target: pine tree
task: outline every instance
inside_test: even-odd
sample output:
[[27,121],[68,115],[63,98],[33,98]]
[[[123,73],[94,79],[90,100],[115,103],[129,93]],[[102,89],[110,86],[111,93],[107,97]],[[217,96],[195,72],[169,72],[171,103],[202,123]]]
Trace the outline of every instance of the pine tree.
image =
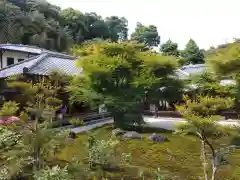
[[190,39],[186,45],[185,49],[182,51],[181,56],[186,60],[184,61],[188,64],[197,64],[204,63],[204,55],[203,51],[199,49],[199,48],[194,40]]
[[26,105],[20,114],[18,119],[10,123],[6,123],[8,119],[14,115],[17,116],[19,109],[19,104],[11,101],[5,103],[0,113],[3,122],[0,128],[0,150],[1,164],[4,168],[1,172],[0,176],[8,175],[9,179],[19,176],[26,177],[32,177],[34,172],[37,172],[44,168],[48,167],[49,163],[54,163],[54,158],[56,158],[56,154],[66,145],[69,134],[69,130],[56,129],[52,129],[51,125],[53,121],[55,114],[54,112],[60,107],[61,101],[56,98],[56,90],[59,88],[55,86],[47,79],[42,77],[38,82],[27,81],[23,82],[19,81],[19,77],[13,77],[8,84],[10,87],[19,89],[24,97],[28,97]]
[[[234,145],[230,146],[221,145],[216,142],[222,137],[226,137],[237,136],[239,132],[239,127],[229,127],[221,125],[217,122],[222,118],[219,115],[221,111],[229,108],[233,106],[234,100],[231,98],[227,98],[203,96],[198,96],[195,101],[187,97],[184,97],[185,103],[177,107],[177,108],[186,120],[188,122],[179,124],[177,132],[185,134],[189,133],[194,134],[197,136],[201,143],[201,150],[205,180],[210,180],[208,179],[215,180],[216,178],[216,174],[218,169],[225,161],[224,156],[233,148],[237,148]],[[209,175],[208,157],[210,157],[211,164],[212,170],[211,168],[212,173]],[[210,151],[210,155],[206,154]],[[211,178],[208,177],[211,175]],[[228,139],[231,140],[231,138]]]
[[162,54],[168,56],[172,56],[179,57],[180,53],[178,49],[178,44],[173,42],[169,39],[166,43],[163,43],[160,47],[160,52],[164,53]]

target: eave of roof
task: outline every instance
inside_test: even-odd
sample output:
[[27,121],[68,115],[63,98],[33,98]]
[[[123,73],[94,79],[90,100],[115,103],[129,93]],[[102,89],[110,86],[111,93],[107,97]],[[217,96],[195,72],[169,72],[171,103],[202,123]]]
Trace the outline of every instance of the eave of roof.
[[0,44],[0,49],[12,51],[23,52],[36,54],[40,54],[41,53],[43,49],[42,49],[38,47],[25,45],[19,44]]
[[0,78],[4,78],[15,75],[27,73],[25,74],[32,74],[47,75],[51,72],[55,70],[59,70],[62,71],[67,74],[72,75],[80,74],[82,71],[82,69],[76,67],[75,58],[74,58],[70,56],[65,56],[47,53],[43,53],[39,55],[12,65],[4,68],[0,70]]

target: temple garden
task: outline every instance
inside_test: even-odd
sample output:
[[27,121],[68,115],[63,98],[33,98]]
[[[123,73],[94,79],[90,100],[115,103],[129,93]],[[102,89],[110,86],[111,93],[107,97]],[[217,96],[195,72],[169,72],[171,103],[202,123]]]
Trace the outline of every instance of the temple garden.
[[[112,43],[103,41],[96,43],[86,43],[82,46],[72,49],[75,55],[81,57],[78,61],[77,67],[84,69],[79,75],[71,76],[57,72],[46,75],[35,75],[26,73],[6,78],[1,81],[4,86],[2,104],[0,111],[0,180],[7,180],[17,179],[50,180],[95,179],[99,180],[106,179],[112,180],[116,179],[185,180],[236,180],[240,179],[240,150],[240,129],[238,125],[230,126],[219,125],[218,121],[224,119],[224,112],[229,111],[235,112],[238,118],[239,96],[239,55],[240,43],[235,42],[209,55],[206,64],[212,71],[206,69],[202,73],[187,77],[179,77],[178,72],[180,59],[172,56],[163,55],[146,50],[143,45],[133,42]],[[143,118],[145,106],[155,105],[156,110],[161,105],[158,103],[172,105],[172,110],[185,120],[185,123],[175,123],[175,131],[169,131],[155,127],[147,127]],[[98,112],[101,105],[109,113],[108,118],[112,118],[113,123],[78,134],[72,132],[73,128],[91,126],[92,119],[87,121],[85,116],[75,117],[70,109],[75,107],[75,111],[88,107],[85,113],[96,112],[103,119],[107,118]],[[66,110],[69,115],[67,122],[59,121],[59,112],[65,112]],[[225,77],[235,82],[228,86],[224,86],[220,83]]]

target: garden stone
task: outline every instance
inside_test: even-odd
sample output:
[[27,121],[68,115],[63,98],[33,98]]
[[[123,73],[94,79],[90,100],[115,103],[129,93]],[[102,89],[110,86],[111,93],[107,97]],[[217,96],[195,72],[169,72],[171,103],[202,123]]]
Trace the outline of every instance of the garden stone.
[[124,138],[135,139],[143,139],[143,136],[138,133],[134,131],[128,131],[130,132],[126,132],[123,136]]
[[149,137],[148,139],[154,142],[164,142],[169,140],[166,138],[166,137],[158,135],[159,134],[154,133],[150,136]]
[[77,137],[76,133],[72,132],[70,132],[69,137],[69,138],[74,139],[78,138]]
[[112,130],[112,135],[115,136],[121,135],[125,133],[126,131],[123,130],[119,128]]

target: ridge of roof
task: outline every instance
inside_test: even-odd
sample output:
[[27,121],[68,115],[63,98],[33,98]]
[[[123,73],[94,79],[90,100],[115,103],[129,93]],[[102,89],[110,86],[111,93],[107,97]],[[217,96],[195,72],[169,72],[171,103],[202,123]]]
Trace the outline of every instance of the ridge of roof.
[[0,44],[0,48],[2,46],[11,46],[22,47],[26,47],[38,49],[44,49],[37,46],[31,45],[18,44],[6,43],[4,44]]
[[75,60],[75,58],[71,56],[65,56],[61,54],[54,54],[47,52],[43,52],[38,58],[40,59],[36,60],[36,62],[32,64],[32,65],[28,67],[23,67],[26,69],[24,70],[30,71],[40,63],[44,60],[46,59],[44,58],[50,57],[63,58],[61,59]]
[[24,67],[24,69],[23,67],[24,71],[29,71],[36,66],[48,56],[50,55],[46,53],[44,53],[39,57],[38,58],[35,63],[34,63],[28,67]]
[[76,58],[76,57],[69,55],[57,52],[46,50],[47,51],[43,51],[42,53],[46,53],[54,57],[57,57],[67,59],[75,60]]
[[[0,49],[3,48],[1,49],[6,49],[11,50],[11,48],[12,46],[12,50],[18,51],[21,52],[27,52],[37,54],[45,53],[54,54],[58,55],[65,56],[68,58],[74,58],[73,56],[58,52],[49,50],[35,46],[31,45],[15,44],[8,43],[6,44],[0,44]],[[28,50],[18,49],[15,48],[28,48]],[[30,49],[32,50],[29,50]]]

